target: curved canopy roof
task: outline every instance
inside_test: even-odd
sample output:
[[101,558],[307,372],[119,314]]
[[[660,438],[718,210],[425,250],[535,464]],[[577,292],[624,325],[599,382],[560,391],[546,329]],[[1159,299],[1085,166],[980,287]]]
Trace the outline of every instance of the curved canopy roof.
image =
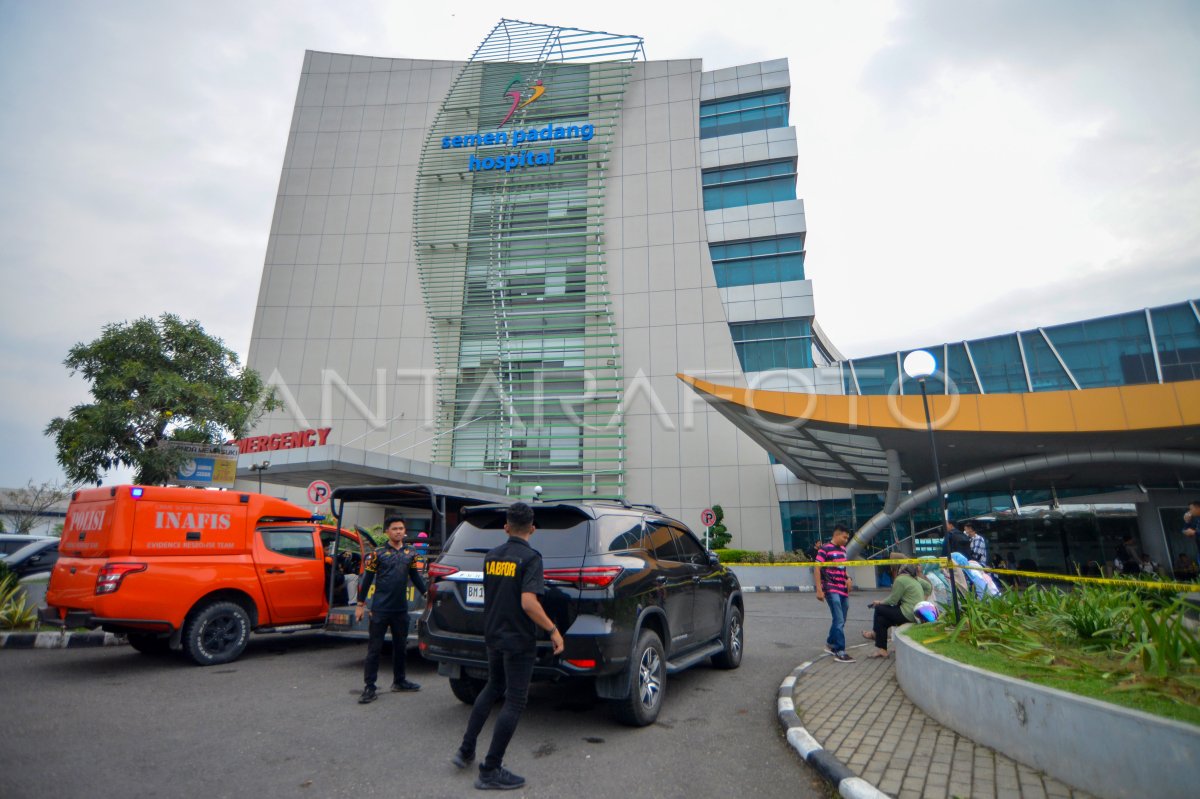
[[[1123,450],[1200,452],[1200,380],[1179,382],[1015,394],[931,395],[928,399],[935,430],[940,467],[943,475],[966,471],[1025,456],[1093,450]],[[759,390],[721,385],[679,373],[678,377],[801,479],[821,485],[880,490],[888,486],[887,450],[898,452],[902,483],[910,487],[933,481],[932,461],[921,396],[835,395]],[[1022,476],[1022,486],[1177,485],[1198,475],[1180,473],[1176,466],[1130,462],[1126,464],[1080,464]],[[1010,479],[998,472],[993,487],[1008,489]]]

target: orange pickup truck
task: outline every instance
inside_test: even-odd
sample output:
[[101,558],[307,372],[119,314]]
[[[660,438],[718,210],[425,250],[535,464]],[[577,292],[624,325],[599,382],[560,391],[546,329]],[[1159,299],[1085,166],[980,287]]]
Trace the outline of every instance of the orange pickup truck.
[[63,529],[59,559],[50,578],[46,608],[39,613],[43,623],[94,628],[126,634],[132,647],[146,654],[180,649],[198,665],[216,665],[234,660],[244,652],[251,631],[289,632],[323,627],[332,597],[345,592],[340,566],[343,562],[361,563],[362,547],[358,534],[319,524],[306,509],[279,499],[252,493],[129,485],[82,490],[73,495]]

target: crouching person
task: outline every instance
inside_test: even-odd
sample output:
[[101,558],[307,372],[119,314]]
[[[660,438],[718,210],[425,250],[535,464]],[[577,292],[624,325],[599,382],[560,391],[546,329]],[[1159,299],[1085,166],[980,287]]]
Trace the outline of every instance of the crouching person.
[[874,608],[873,631],[862,631],[863,638],[875,641],[875,651],[867,657],[876,658],[888,658],[888,633],[891,628],[907,622],[916,622],[915,609],[917,604],[926,600],[932,593],[932,585],[928,580],[918,576],[918,567],[914,564],[906,564],[900,567],[891,592],[885,600],[870,603],[868,607]]

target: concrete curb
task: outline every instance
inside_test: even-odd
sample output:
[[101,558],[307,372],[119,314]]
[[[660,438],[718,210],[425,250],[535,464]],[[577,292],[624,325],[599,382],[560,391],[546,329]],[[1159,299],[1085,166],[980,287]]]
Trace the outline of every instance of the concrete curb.
[[807,730],[796,712],[793,698],[794,686],[803,673],[817,661],[808,661],[796,667],[780,685],[777,697],[777,710],[780,722],[786,732],[787,741],[803,760],[815,769],[838,790],[839,795],[847,799],[888,799],[888,795],[880,791],[873,785],[859,777],[818,742]]
[[765,593],[769,592],[774,593],[785,592],[789,593],[794,592],[814,592],[813,586],[804,586],[784,585],[782,586],[768,585],[766,586],[742,586],[741,589],[743,593]]
[[70,649],[107,646],[124,645],[128,642],[124,636],[101,632],[82,633],[70,632],[0,632],[0,649]]
[[906,624],[896,634],[896,680],[911,702],[937,722],[1032,769],[1039,770],[1061,782],[1100,797],[1154,796],[1163,798],[1195,796],[1200,768],[1194,754],[1200,750],[1200,727],[988,671],[942,656],[908,637]]

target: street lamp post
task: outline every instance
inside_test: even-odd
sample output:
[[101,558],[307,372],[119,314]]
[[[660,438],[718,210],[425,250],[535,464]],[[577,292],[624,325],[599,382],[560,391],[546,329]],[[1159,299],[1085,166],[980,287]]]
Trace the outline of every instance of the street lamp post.
[[262,472],[270,467],[270,461],[264,461],[260,463],[253,464],[249,467],[251,471],[257,473],[258,481],[258,493],[262,494]]
[[[916,350],[911,352],[903,360],[903,370],[908,376],[918,382],[920,388],[930,444],[935,484],[939,500],[944,540],[944,554],[948,562],[950,558],[948,530],[945,528],[948,521],[948,509],[940,477],[940,471],[934,431],[931,418],[926,387],[926,379],[937,371],[936,358],[926,350]],[[960,612],[959,596],[953,570],[948,566],[949,577],[956,624],[959,620]]]

